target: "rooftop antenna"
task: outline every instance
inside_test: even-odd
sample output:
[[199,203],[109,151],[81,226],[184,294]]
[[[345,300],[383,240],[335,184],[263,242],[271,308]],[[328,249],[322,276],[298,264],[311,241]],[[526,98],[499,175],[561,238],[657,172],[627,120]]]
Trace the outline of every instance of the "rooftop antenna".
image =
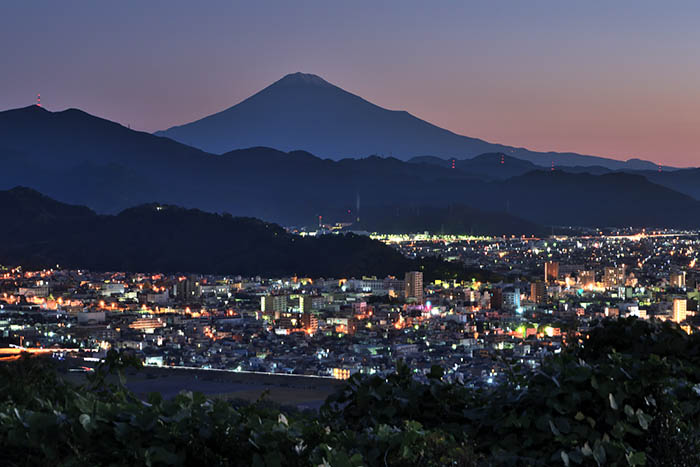
[[36,105],[39,107],[41,107],[41,101],[40,94],[37,94],[37,101]]

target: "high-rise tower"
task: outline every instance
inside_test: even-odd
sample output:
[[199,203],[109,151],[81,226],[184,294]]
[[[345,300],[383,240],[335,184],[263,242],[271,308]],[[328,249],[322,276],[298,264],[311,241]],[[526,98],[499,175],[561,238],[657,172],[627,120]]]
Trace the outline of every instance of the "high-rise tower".
[[407,300],[413,299],[416,303],[421,304],[423,303],[423,273],[418,271],[412,271],[405,274],[405,295]]

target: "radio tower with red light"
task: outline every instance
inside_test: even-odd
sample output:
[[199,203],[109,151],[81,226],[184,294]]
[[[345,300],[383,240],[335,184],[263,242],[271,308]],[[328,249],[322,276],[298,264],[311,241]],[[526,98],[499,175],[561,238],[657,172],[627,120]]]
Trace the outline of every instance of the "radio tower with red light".
[[41,101],[40,94],[37,94],[37,101],[36,105],[39,107],[41,107]]

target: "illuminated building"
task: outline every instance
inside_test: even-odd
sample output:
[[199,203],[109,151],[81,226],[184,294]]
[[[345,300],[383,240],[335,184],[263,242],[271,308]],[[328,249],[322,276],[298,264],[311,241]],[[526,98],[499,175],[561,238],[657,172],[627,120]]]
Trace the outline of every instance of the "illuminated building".
[[503,308],[510,310],[519,310],[521,307],[520,292],[520,288],[507,288],[503,293]]
[[265,295],[261,297],[261,311],[265,313],[283,313],[287,311],[287,295]]
[[678,272],[674,272],[670,274],[670,278],[669,282],[671,287],[680,288],[686,288],[686,271],[680,271]]
[[546,291],[546,284],[542,281],[536,281],[531,284],[531,292],[530,297],[532,301],[539,304],[545,302],[547,294]]
[[365,276],[361,279],[350,279],[347,283],[348,288],[352,290],[360,290],[366,292],[371,292],[382,295],[388,294],[392,291],[401,290],[405,289],[405,284],[403,280],[399,280],[392,277],[388,277],[384,279],[378,279],[375,277],[368,277]]
[[20,287],[18,293],[19,295],[27,297],[47,297],[49,294],[49,286],[34,286],[32,287]]
[[606,267],[604,270],[603,280],[603,284],[605,288],[612,288],[619,287],[625,284],[625,266],[624,265],[617,267]]
[[102,283],[98,285],[100,295],[108,297],[115,295],[123,295],[125,291],[125,287],[124,284],[113,282],[107,283]]
[[423,272],[413,271],[411,272],[407,272],[405,276],[405,294],[407,301],[414,301],[415,303],[422,304],[423,302]]
[[165,327],[166,323],[159,318],[141,318],[143,319],[138,319],[129,324],[129,328],[142,331],[147,333],[151,333],[157,328]]
[[335,379],[348,380],[351,375],[351,370],[346,368],[333,368],[333,376]]
[[310,312],[305,312],[302,316],[301,323],[304,330],[310,334],[315,333],[318,329],[318,320],[316,316]]
[[365,317],[368,311],[367,303],[365,302],[356,302],[351,304],[353,315],[358,316]]
[[300,295],[299,298],[299,312],[304,313],[310,312],[312,308],[312,297],[307,295]]
[[683,298],[675,298],[673,301],[672,316],[672,320],[677,323],[680,323],[686,320],[687,312],[687,300]]
[[174,288],[175,295],[178,301],[183,302],[187,302],[192,301],[198,298],[201,294],[200,289],[200,283],[194,277],[190,277],[182,280],[178,281]]
[[335,325],[335,332],[341,334],[345,334],[354,335],[357,329],[357,319],[350,317],[351,318],[341,317],[334,317],[326,319],[326,325]]
[[545,282],[556,281],[559,279],[559,262],[546,262],[544,266],[544,278]]

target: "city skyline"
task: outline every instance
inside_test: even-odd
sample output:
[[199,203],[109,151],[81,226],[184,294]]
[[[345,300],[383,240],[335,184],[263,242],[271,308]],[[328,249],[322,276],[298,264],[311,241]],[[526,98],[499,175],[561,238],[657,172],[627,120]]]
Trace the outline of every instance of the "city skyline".
[[700,120],[699,3],[617,2],[504,1],[432,2],[413,0],[326,2],[320,0],[235,2],[37,0],[0,5],[0,247],[0,465],[51,465],[382,466],[601,465],[700,466],[700,155],[695,142]]
[[46,107],[53,110],[75,107],[150,133],[228,108],[288,73],[299,71],[313,73],[386,108],[406,111],[456,133],[535,150],[569,151],[621,159],[637,157],[668,165],[698,166],[694,135],[700,116],[700,102],[695,83],[700,72],[694,48],[698,35],[692,19],[698,7],[690,2],[670,8],[651,3],[560,5],[550,2],[523,5],[512,3],[498,7],[479,2],[442,9],[414,3],[374,6],[364,3],[349,5],[325,5],[318,3],[256,5],[212,3],[195,10],[183,3],[102,6],[74,3],[3,5],[1,41],[14,45],[13,52],[2,59],[1,98],[3,109],[31,105],[39,92]]

